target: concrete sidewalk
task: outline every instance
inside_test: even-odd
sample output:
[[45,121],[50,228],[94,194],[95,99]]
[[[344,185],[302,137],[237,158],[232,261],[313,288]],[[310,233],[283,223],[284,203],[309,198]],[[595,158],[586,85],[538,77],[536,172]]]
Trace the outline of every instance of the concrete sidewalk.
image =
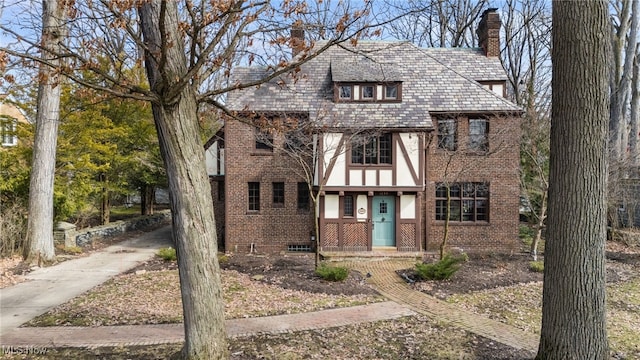
[[38,269],[25,276],[27,281],[0,290],[0,338],[4,338],[5,333],[14,329],[24,323],[56,306],[69,300],[117,275],[134,267],[138,264],[153,257],[157,249],[171,245],[171,226],[166,226],[132,239],[121,242],[84,257],[66,261],[54,266]]

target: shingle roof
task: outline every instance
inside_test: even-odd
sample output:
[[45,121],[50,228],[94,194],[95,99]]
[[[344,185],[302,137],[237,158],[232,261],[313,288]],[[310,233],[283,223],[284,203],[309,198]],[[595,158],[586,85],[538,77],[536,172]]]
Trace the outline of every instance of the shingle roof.
[[[430,113],[439,112],[464,113],[499,113],[520,111],[519,107],[483,87],[478,81],[498,81],[507,80],[498,58],[487,58],[479,49],[423,49],[406,42],[360,41],[356,47],[349,45],[333,46],[315,58],[302,65],[296,81],[287,74],[260,86],[229,92],[227,100],[228,109],[237,111],[250,110],[258,112],[308,112],[311,119],[318,119],[328,126],[335,127],[415,128],[432,127]],[[402,81],[402,101],[397,103],[333,102],[333,82],[369,82]],[[234,79],[241,82],[259,79],[266,74],[266,69],[253,67],[234,69]]]

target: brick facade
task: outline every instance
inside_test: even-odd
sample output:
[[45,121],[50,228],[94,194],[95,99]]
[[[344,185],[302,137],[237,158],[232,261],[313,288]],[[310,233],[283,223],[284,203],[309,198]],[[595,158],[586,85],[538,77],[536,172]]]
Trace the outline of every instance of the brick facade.
[[443,238],[444,230],[444,221],[435,219],[435,201],[436,183],[441,182],[451,183],[482,182],[489,184],[489,222],[459,222],[451,221],[449,225],[448,246],[458,247],[471,252],[508,252],[517,251],[519,244],[518,236],[519,214],[519,150],[520,128],[519,118],[496,117],[489,119],[489,151],[485,154],[478,154],[468,150],[468,139],[469,135],[468,116],[457,116],[457,140],[458,148],[454,151],[438,150],[435,135],[429,146],[427,165],[426,208],[427,233],[426,248],[430,251],[437,250]]
[[[299,165],[285,154],[277,150],[278,138],[274,140],[277,149],[273,151],[255,149],[255,130],[249,126],[236,121],[229,121],[225,126],[226,137],[235,141],[226,141],[226,174],[224,178],[224,198],[218,196],[222,178],[212,178],[212,196],[214,200],[219,237],[227,252],[249,253],[253,242],[255,251],[262,253],[286,252],[289,245],[311,245],[309,238],[314,228],[312,211],[298,211],[297,206],[297,183],[305,180],[294,171]],[[476,153],[468,149],[469,127],[469,116],[457,116],[457,148],[454,152],[437,148],[437,131],[429,133],[425,192],[420,195],[422,210],[422,247],[428,251],[437,251],[444,233],[444,221],[435,219],[436,195],[436,183],[452,183],[477,182],[489,184],[489,221],[467,222],[451,221],[449,225],[448,246],[461,248],[468,252],[512,252],[518,250],[519,196],[519,153],[520,123],[518,118],[498,117],[489,117],[489,150],[485,153]],[[260,211],[248,211],[248,182],[258,182],[260,186]],[[274,206],[272,200],[272,186],[273,182],[283,182],[285,186],[285,207]]]
[[[303,177],[297,175],[295,171],[300,165],[290,158],[277,150],[280,139],[275,136],[276,150],[255,150],[255,131],[252,127],[234,120],[226,122],[225,127],[226,146],[225,195],[226,209],[224,217],[225,251],[247,253],[251,250],[251,243],[255,246],[254,250],[261,253],[275,253],[287,250],[288,245],[310,245],[310,234],[313,229],[313,213],[310,209],[303,211],[297,209],[297,183],[306,181]],[[258,182],[260,186],[260,211],[249,211],[248,182]],[[285,207],[274,207],[272,200],[272,182],[285,182]]]

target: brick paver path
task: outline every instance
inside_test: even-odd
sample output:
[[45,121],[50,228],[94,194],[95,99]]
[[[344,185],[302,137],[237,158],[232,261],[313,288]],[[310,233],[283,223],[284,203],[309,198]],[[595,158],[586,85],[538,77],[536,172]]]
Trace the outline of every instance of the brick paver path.
[[[3,346],[24,347],[28,346],[41,347],[92,347],[115,346],[150,345],[166,343],[181,343],[184,339],[183,324],[162,324],[155,325],[108,326],[90,327],[30,327],[18,328],[2,336],[1,342]],[[285,315],[254,318],[232,319],[226,321],[227,332],[230,337],[248,336],[263,333],[281,333],[342,326],[367,322],[393,319],[417,314],[405,306],[390,301],[346,308],[339,308],[315,312]]]
[[416,262],[405,260],[392,260],[341,262],[341,264],[365,274],[370,274],[369,282],[383,295],[389,299],[408,306],[417,312],[453,325],[517,349],[522,349],[535,352],[538,346],[539,337],[535,335],[477,314],[466,311],[426,294],[413,290],[397,275],[396,271],[413,267]]

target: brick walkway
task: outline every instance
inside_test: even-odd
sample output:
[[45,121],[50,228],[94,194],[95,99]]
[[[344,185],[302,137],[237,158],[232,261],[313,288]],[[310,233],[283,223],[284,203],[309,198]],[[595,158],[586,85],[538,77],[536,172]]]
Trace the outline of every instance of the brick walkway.
[[371,276],[368,281],[383,295],[390,300],[406,305],[417,312],[485,337],[517,349],[529,350],[533,352],[537,351],[539,338],[538,336],[474,313],[466,311],[426,294],[413,290],[396,274],[397,270],[410,268],[414,266],[415,261],[399,260],[392,260],[342,262],[341,264],[365,274],[369,273]]
[[[18,328],[2,336],[1,342],[3,346],[24,347],[28,346],[41,347],[92,347],[115,346],[150,345],[166,343],[181,343],[184,339],[183,324],[162,324],[157,325],[108,326],[92,327],[30,327]],[[340,308],[308,313],[252,318],[235,319],[227,320],[226,324],[228,336],[233,337],[249,336],[254,334],[267,333],[273,334],[342,326],[374,321],[394,319],[406,316],[415,315],[415,312],[395,302],[382,302],[373,304],[346,308]]]

